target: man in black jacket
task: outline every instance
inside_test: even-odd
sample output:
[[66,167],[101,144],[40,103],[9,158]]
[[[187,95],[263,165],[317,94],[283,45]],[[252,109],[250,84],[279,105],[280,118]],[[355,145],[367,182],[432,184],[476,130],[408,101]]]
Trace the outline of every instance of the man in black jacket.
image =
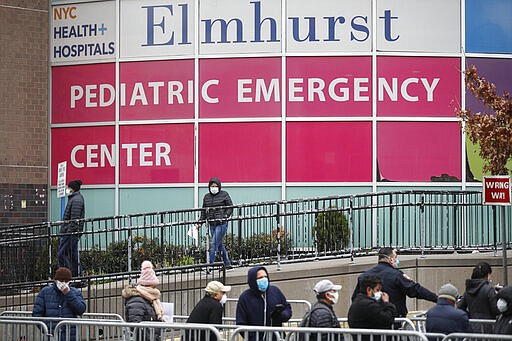
[[[348,321],[350,328],[369,329],[391,329],[393,324],[396,313],[395,305],[389,302],[390,298],[386,292],[382,292],[382,281],[378,276],[367,275],[359,279],[359,291],[353,300],[348,312]],[[370,335],[363,335],[361,340],[370,340]],[[380,337],[373,337],[373,340],[380,340]]]
[[232,201],[228,193],[221,189],[221,183],[218,178],[212,177],[209,182],[208,187],[209,192],[204,195],[203,202],[203,210],[201,214],[200,220],[206,220],[208,225],[211,238],[209,260],[210,264],[215,262],[215,258],[218,251],[221,255],[224,263],[228,271],[232,269],[231,263],[226,250],[223,244],[223,239],[227,232],[227,220],[232,214],[233,208],[229,206],[233,205]]
[[[224,305],[227,299],[226,293],[231,290],[231,286],[224,285],[220,282],[216,281],[210,281],[205,288],[205,295],[196,305],[190,314],[187,320],[187,323],[195,323],[206,324],[221,325]],[[197,332],[196,331],[186,337],[186,341],[199,340],[206,340],[206,336],[204,331]],[[210,334],[210,339],[211,341],[215,340],[215,335]]]
[[396,317],[406,317],[408,312],[406,304],[406,296],[413,298],[425,299],[432,302],[437,303],[437,295],[422,286],[418,283],[414,281],[397,268],[399,263],[397,256],[396,250],[390,247],[384,247],[379,250],[378,257],[378,264],[359,276],[357,285],[352,296],[352,302],[359,292],[364,292],[364,288],[361,288],[361,278],[372,275],[379,277],[382,281],[382,290],[389,295],[389,301],[396,306]]
[[66,223],[60,227],[60,233],[61,235],[59,249],[57,254],[60,267],[65,267],[71,270],[74,277],[81,276],[81,268],[79,262],[78,244],[80,236],[78,232],[83,232],[83,221],[77,222],[76,220],[85,218],[85,202],[80,190],[82,184],[82,180],[74,180],[69,182],[67,190],[68,194],[68,201],[64,212],[63,219]]

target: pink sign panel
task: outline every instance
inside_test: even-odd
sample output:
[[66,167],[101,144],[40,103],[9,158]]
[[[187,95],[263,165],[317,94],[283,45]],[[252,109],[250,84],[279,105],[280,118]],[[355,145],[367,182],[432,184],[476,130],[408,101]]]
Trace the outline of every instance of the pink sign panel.
[[286,66],[287,80],[287,116],[326,116],[335,117],[358,116],[371,116],[371,110],[372,106],[371,99],[372,86],[371,81],[371,57],[288,57]]
[[67,161],[67,177],[68,181],[74,179],[81,179],[84,184],[115,184],[115,152],[114,148],[115,138],[115,128],[112,126],[103,126],[101,127],[52,128],[51,133],[52,144],[51,159],[51,183],[53,187],[57,184],[57,169],[60,162]]
[[454,107],[460,105],[460,76],[460,58],[414,57],[377,57],[377,71],[378,77],[377,92],[378,100],[377,111],[379,116],[433,116],[454,117]]
[[180,119],[194,117],[194,60],[166,60],[164,61],[128,62],[120,63],[120,120]]
[[442,178],[453,181],[461,181],[461,132],[458,122],[379,122],[377,128],[377,156],[380,173],[380,179],[386,181],[438,181]]
[[199,182],[208,182],[212,176],[220,177],[225,182],[274,182],[281,181],[281,122],[257,122],[255,123],[203,123],[199,125]]
[[94,64],[70,66],[64,66],[52,67],[52,97],[51,123],[59,123],[96,122],[115,121],[115,64],[111,63],[104,64]]
[[287,181],[294,182],[368,182],[372,180],[372,131],[371,122],[287,122],[287,145]]
[[185,183],[194,181],[194,124],[163,124],[161,125],[129,125],[120,127],[120,184],[157,183]]
[[202,59],[199,66],[200,82],[200,94],[199,117],[204,118],[259,117],[281,117],[281,100],[283,96],[281,92],[281,58],[227,58],[225,59]]

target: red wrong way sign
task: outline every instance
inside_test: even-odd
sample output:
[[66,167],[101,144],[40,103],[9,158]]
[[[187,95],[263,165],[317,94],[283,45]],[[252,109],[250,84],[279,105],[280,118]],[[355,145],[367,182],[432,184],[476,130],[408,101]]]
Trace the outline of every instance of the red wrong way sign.
[[511,199],[510,176],[483,176],[483,204],[488,205],[511,205]]

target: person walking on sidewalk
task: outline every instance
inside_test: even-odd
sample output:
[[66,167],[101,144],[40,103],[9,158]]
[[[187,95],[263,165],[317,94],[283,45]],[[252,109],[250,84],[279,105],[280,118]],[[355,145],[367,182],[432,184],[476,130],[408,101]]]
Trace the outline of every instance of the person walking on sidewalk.
[[[208,186],[208,193],[204,195],[200,220],[202,221],[206,220],[211,238],[209,257],[209,262],[210,264],[214,263],[217,253],[220,253],[227,270],[231,270],[233,268],[227,252],[223,243],[223,239],[227,232],[228,221],[227,220],[232,214],[233,208],[229,206],[233,205],[230,195],[222,189],[221,181],[218,178],[214,177],[210,179]],[[199,228],[200,224],[196,226]]]
[[83,232],[84,221],[79,222],[75,221],[85,217],[85,201],[80,191],[82,180],[74,180],[69,182],[67,190],[68,194],[68,201],[64,212],[63,219],[66,223],[60,227],[60,233],[61,235],[59,249],[57,254],[60,267],[65,267],[71,270],[74,277],[81,276],[81,267],[79,261],[79,256],[78,245],[80,237],[79,232]]

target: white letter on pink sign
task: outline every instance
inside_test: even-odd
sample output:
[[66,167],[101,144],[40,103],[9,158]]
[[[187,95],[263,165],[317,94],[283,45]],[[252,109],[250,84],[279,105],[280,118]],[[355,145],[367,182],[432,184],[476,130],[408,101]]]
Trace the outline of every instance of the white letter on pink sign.
[[208,103],[218,103],[219,101],[219,99],[217,98],[213,98],[208,95],[208,88],[212,85],[219,85],[219,80],[212,79],[205,82],[202,87],[201,92],[202,98]]
[[76,101],[81,99],[83,96],[84,92],[82,87],[78,85],[72,85],[70,89],[70,99],[71,101],[70,106],[71,108],[75,108],[76,104]]

